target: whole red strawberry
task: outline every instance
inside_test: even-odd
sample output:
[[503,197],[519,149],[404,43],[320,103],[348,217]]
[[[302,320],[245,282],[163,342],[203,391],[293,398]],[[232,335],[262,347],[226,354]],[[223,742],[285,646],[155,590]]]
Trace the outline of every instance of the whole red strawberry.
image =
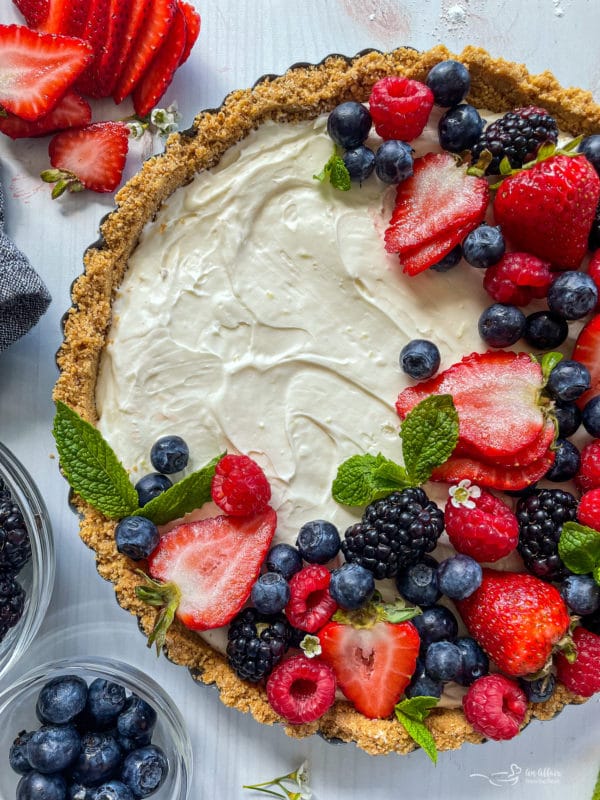
[[500,572],[484,568],[482,585],[467,598],[456,603],[469,631],[500,669],[508,675],[516,677],[535,673],[544,667],[554,647],[565,635],[569,626],[569,615],[564,600],[554,586],[526,573]]
[[577,652],[576,659],[571,663],[560,653],[556,661],[558,678],[569,690],[583,697],[588,697],[600,691],[600,637],[582,627],[577,627],[573,633],[573,639]]
[[592,397],[600,393],[600,314],[596,314],[587,323],[580,332],[573,350],[572,358],[584,364],[590,372],[591,380],[591,388],[577,399],[577,405],[582,409]]
[[519,535],[517,518],[509,507],[501,500],[489,492],[476,486],[459,486],[455,487],[446,504],[444,513],[446,530],[452,544],[458,552],[468,555],[480,562],[494,562],[512,552],[517,546]]
[[531,253],[559,268],[577,269],[587,251],[588,238],[600,196],[600,179],[594,168],[584,156],[574,156],[555,154],[531,167],[506,178],[499,187],[494,203],[495,219],[514,248]]

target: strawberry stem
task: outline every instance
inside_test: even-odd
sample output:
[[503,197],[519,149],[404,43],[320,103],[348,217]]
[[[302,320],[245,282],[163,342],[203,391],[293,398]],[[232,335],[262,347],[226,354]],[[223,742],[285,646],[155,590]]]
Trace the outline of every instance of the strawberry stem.
[[44,182],[55,184],[51,193],[52,199],[56,199],[62,195],[65,191],[74,192],[79,192],[85,189],[84,185],[80,181],[73,173],[58,169],[46,169],[39,175]]
[[158,657],[166,641],[166,635],[173,621],[181,599],[181,593],[178,586],[172,582],[164,583],[154,580],[139,570],[137,572],[143,579],[145,583],[135,587],[136,597],[149,605],[162,608],[156,618],[154,627],[148,638],[148,647],[155,645]]

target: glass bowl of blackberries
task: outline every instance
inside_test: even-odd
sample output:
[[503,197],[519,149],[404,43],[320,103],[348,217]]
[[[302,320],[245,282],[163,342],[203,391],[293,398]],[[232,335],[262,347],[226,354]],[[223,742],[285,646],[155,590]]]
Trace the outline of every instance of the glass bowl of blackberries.
[[51,526],[45,504],[33,480],[25,468],[11,452],[0,442],[0,677],[16,664],[31,644],[41,625],[49,603],[53,587],[55,568],[55,556]]
[[4,800],[135,800],[187,800],[191,780],[192,762],[191,745],[181,714],[171,699],[158,684],[138,669],[126,663],[94,656],[86,658],[67,658],[37,667],[0,694],[0,797]]

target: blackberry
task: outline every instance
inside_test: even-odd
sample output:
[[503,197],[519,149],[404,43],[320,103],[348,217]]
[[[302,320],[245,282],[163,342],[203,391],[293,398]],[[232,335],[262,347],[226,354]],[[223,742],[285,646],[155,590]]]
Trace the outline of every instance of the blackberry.
[[499,166],[502,159],[507,157],[512,167],[517,168],[535,158],[540,146],[546,142],[556,143],[558,138],[558,125],[545,109],[529,106],[506,113],[485,129],[472,149],[473,164],[477,162],[484,149],[488,150],[493,157],[486,174],[499,174]]
[[292,631],[290,625],[282,615],[270,616],[261,615],[255,608],[245,608],[231,622],[228,634],[227,656],[230,665],[242,680],[257,682],[270,673],[290,646]]
[[10,492],[2,480],[0,478],[0,574],[16,575],[31,558],[31,546],[29,536],[23,516],[19,507],[13,500]]
[[394,577],[398,572],[420,561],[424,554],[433,550],[444,527],[443,513],[421,488],[408,488],[371,503],[365,510],[361,521],[347,529],[341,549],[347,561],[358,563],[372,572],[377,579]]
[[9,575],[2,575],[0,578],[0,641],[4,638],[10,628],[14,627],[19,621],[23,613],[25,602],[25,591],[15,579]]
[[542,489],[520,499],[517,505],[516,514],[519,525],[519,537],[518,550],[528,570],[536,576],[544,580],[558,581],[570,574],[558,554],[558,545],[563,523],[576,520],[577,500],[571,493],[558,489]]

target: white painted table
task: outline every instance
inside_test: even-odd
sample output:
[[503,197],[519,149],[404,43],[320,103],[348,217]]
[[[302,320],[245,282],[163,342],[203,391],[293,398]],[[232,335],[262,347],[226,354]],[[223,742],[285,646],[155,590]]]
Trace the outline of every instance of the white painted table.
[[[47,166],[46,139],[12,142],[2,136],[0,143],[0,175],[7,195],[6,228],[39,271],[52,292],[53,305],[35,330],[0,356],[0,439],[28,466],[45,497],[55,530],[58,564],[53,600],[41,633],[43,654],[48,659],[62,656],[61,633],[78,625],[76,636],[82,655],[95,652],[94,629],[96,625],[116,625],[126,643],[120,655],[159,679],[181,707],[193,741],[195,772],[191,794],[192,800],[256,797],[240,787],[290,771],[307,757],[313,773],[312,784],[318,800],[420,798],[507,797],[532,800],[588,799],[600,764],[600,701],[594,698],[584,706],[567,708],[553,723],[532,723],[515,741],[464,747],[460,752],[443,753],[435,769],[421,751],[408,756],[369,757],[351,745],[335,747],[315,737],[302,741],[289,740],[280,729],[260,726],[248,716],[221,706],[216,691],[194,684],[186,673],[148,651],[134,621],[114,602],[112,586],[102,581],[95,571],[93,554],[78,540],[76,519],[67,507],[67,487],[58,471],[50,429],[53,413],[51,393],[56,376],[54,354],[61,340],[60,319],[69,304],[69,286],[80,271],[83,249],[96,238],[98,221],[111,207],[111,196],[74,195],[52,203],[48,189],[36,176]],[[443,41],[456,52],[469,43],[484,46],[493,54],[524,63],[534,72],[550,69],[564,85],[578,85],[592,90],[600,101],[600,52],[596,38],[600,27],[600,5],[594,0],[306,0],[258,0],[193,0],[202,15],[202,33],[188,63],[180,70],[163,103],[177,100],[187,127],[198,109],[217,106],[231,89],[248,86],[264,73],[280,73],[296,61],[317,62],[332,51],[350,55],[370,46],[384,50],[404,43],[422,49]],[[0,0],[0,22],[21,21],[10,0]],[[122,115],[111,103],[95,106],[95,120]],[[140,151],[129,156],[128,175],[139,167]],[[25,660],[16,671],[28,668]]]

